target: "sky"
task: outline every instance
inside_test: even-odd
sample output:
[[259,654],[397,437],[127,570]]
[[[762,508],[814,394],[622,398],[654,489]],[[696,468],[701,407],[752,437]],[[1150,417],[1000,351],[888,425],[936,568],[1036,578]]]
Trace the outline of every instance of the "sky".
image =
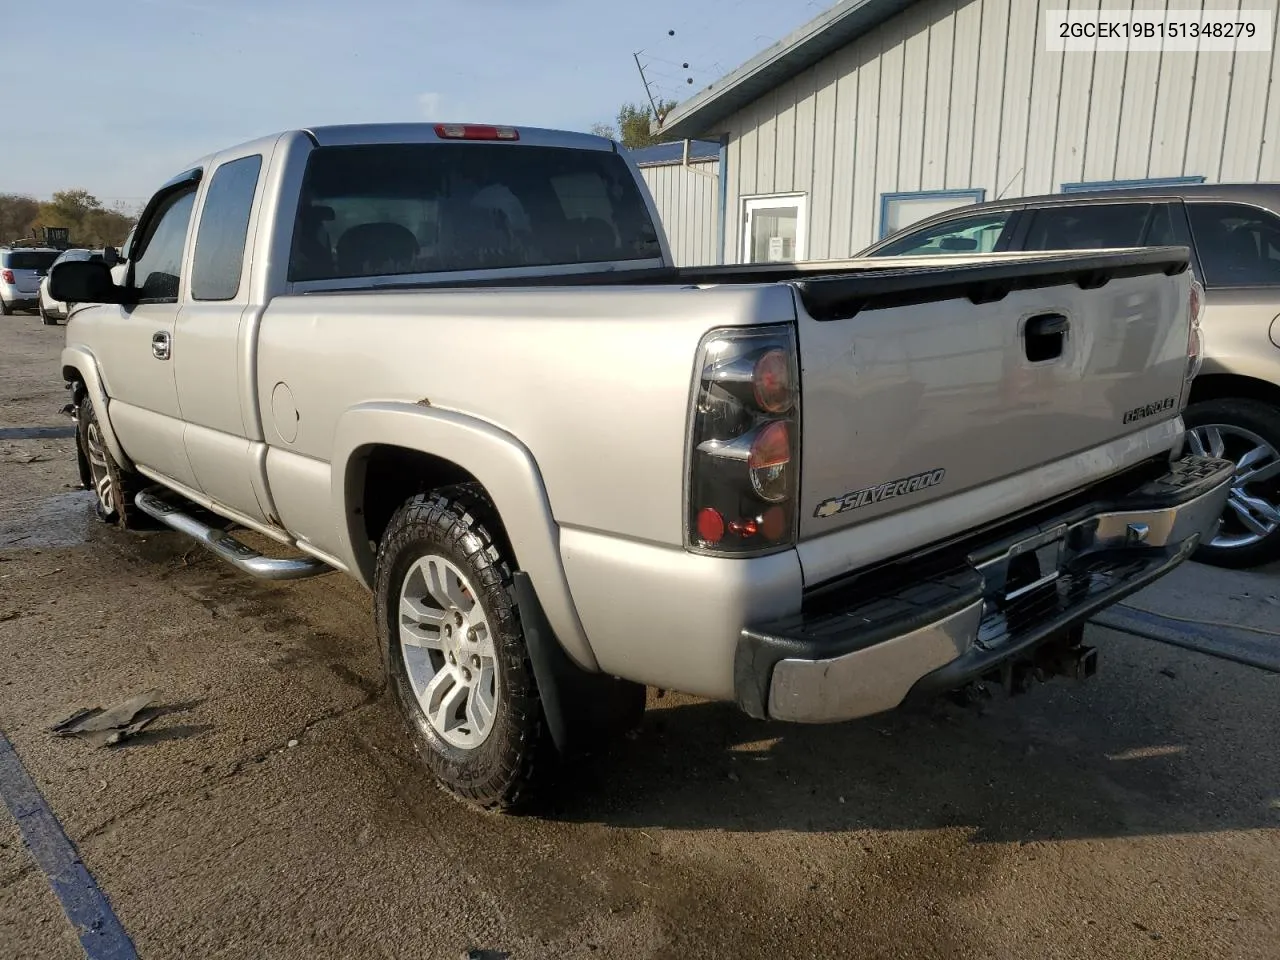
[[272,132],[321,124],[425,120],[471,121],[585,130],[598,121],[612,122],[621,102],[643,102],[645,94],[632,54],[639,50],[656,95],[682,101],[823,11],[833,0],[611,0],[310,0],[61,0],[55,4],[0,0],[6,36],[39,38],[25,47],[8,43],[0,64],[0,97],[7,115],[0,127],[0,193],[24,193],[45,200],[56,189],[85,188],[108,204],[138,205],[165,180],[204,154]]

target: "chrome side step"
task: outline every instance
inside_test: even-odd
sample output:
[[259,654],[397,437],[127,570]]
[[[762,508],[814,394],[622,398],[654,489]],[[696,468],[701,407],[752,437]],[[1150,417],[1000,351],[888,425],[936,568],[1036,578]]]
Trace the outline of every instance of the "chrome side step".
[[136,494],[134,502],[141,511],[156,520],[198,541],[218,556],[241,571],[259,579],[274,580],[291,580],[307,578],[333,572],[333,568],[316,558],[306,557],[283,559],[269,558],[237,540],[228,533],[210,526],[183,512],[176,506],[147,491]]

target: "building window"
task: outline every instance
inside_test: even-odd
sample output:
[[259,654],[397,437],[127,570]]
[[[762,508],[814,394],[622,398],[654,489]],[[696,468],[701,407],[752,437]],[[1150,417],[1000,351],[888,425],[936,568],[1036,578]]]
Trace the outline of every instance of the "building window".
[[1118,190],[1143,187],[1174,187],[1205,183],[1205,176],[1187,176],[1185,177],[1156,178],[1129,180],[1121,180],[1090,182],[1062,183],[1061,189],[1063,193],[1072,193],[1103,190]]
[[881,195],[880,224],[880,236],[884,237],[928,217],[959,207],[984,202],[986,189],[964,189],[960,190],[947,190],[887,193]]
[[807,196],[803,194],[781,195],[744,198],[743,238],[744,262],[790,262],[803,261],[806,254],[807,220]]

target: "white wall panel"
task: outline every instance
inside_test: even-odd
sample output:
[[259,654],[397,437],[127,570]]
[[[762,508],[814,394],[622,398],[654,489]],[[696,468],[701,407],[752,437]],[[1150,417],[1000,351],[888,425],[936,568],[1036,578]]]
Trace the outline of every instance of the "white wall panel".
[[[813,259],[850,256],[879,237],[881,197],[888,192],[984,188],[988,199],[1057,192],[1063,183],[1203,175],[1207,180],[1280,179],[1280,53],[1047,52],[1045,46],[1043,12],[1049,8],[1147,10],[1274,6],[1254,0],[921,0],[705,133],[730,135],[726,255],[731,262],[741,258],[741,197],[798,191],[808,195],[808,252]],[[693,236],[672,230],[689,249],[700,249]]]
[[[1232,67],[1235,55],[1229,52],[1201,51],[1196,56],[1194,87],[1183,172],[1204,174],[1211,180],[1220,180],[1221,159],[1224,147],[1227,108],[1233,76]],[[1218,3],[1211,6],[1219,9],[1228,8],[1235,9],[1238,5]]]
[[946,181],[946,166],[952,145],[948,139],[952,121],[961,122],[961,118],[953,112],[952,96],[954,87],[953,69],[955,29],[954,0],[939,0],[937,16],[928,19],[928,57],[921,76],[925,89],[925,107],[923,117],[923,146],[921,158],[920,189],[933,190],[942,188]]
[[928,75],[930,68],[930,32],[932,8],[940,7],[941,3],[917,4],[904,12],[903,71],[901,86],[901,98],[898,152],[898,190],[921,190],[921,176],[924,152],[923,139],[927,116]]
[[[1116,92],[1119,114],[1115,145],[1114,168],[1110,175],[1094,177],[1096,179],[1140,179],[1148,176],[1152,150],[1157,94],[1161,73],[1161,54],[1154,52],[1136,52],[1125,55],[1122,90]],[[1088,144],[1088,172],[1093,173],[1105,165],[1105,155]],[[1160,11],[1165,9],[1164,0],[1136,0],[1134,10]]]
[[717,248],[719,192],[718,161],[691,162],[688,168],[679,163],[640,167],[641,174],[653,196],[676,262],[680,266],[698,266],[719,263],[719,252]]
[[838,79],[835,101],[835,146],[832,189],[828,195],[830,210],[830,242],[828,248],[828,258],[844,256],[851,228],[853,179],[859,175],[857,113],[861,75],[859,64],[864,59],[857,54],[865,50],[864,41],[847,49],[841,74]]
[[[1080,143],[1081,161],[1080,181],[1103,181],[1115,179],[1120,118],[1126,93],[1126,74],[1128,62],[1152,56],[1147,53],[1117,53],[1087,58],[1092,61],[1087,95],[1088,109],[1084,135]],[[1130,0],[1108,0],[1104,8],[1124,13],[1132,9]]]
[[981,26],[983,2],[979,1],[965,4],[958,2],[953,18],[954,30],[947,137],[944,142],[945,156],[945,170],[941,186],[952,188],[969,186],[972,181],[972,169],[975,144],[978,73],[982,55],[981,38]]
[[859,46],[860,56],[858,95],[856,105],[856,154],[850,179],[852,188],[852,215],[848,230],[833,244],[830,257],[846,257],[870,244],[879,236],[879,172],[882,168],[879,140],[881,128],[880,118],[884,81],[880,51],[885,32],[877,31]]
[[815,69],[815,81],[813,155],[813,202],[810,206],[808,219],[809,229],[809,249],[814,259],[827,259],[834,255],[830,254],[831,195],[835,184],[834,169],[836,134],[836,107],[837,77],[835,63],[829,58]]

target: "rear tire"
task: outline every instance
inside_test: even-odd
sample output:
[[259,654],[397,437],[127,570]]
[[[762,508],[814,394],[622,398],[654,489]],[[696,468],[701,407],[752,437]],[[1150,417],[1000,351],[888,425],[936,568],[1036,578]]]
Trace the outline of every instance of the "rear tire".
[[1,298],[0,299],[0,316],[8,316],[12,315],[12,307]]
[[511,561],[496,517],[476,484],[465,484],[411,497],[392,516],[378,550],[375,595],[378,627],[389,683],[416,749],[441,785],[458,797],[485,808],[506,810],[528,802],[555,759],[512,585]]
[[91,400],[86,395],[78,405],[78,420],[77,441],[80,451],[88,465],[90,485],[95,494],[95,512],[101,521],[128,529],[134,527],[137,512],[132,499],[142,487],[141,477],[122,468],[115,460],[104,441],[101,427]]
[[1237,462],[1237,472],[1222,524],[1214,538],[1195,553],[1194,559],[1213,565],[1232,568],[1252,567],[1280,559],[1280,409],[1268,403],[1249,399],[1225,398],[1191,404],[1183,414],[1188,432],[1185,452],[1220,457]]

